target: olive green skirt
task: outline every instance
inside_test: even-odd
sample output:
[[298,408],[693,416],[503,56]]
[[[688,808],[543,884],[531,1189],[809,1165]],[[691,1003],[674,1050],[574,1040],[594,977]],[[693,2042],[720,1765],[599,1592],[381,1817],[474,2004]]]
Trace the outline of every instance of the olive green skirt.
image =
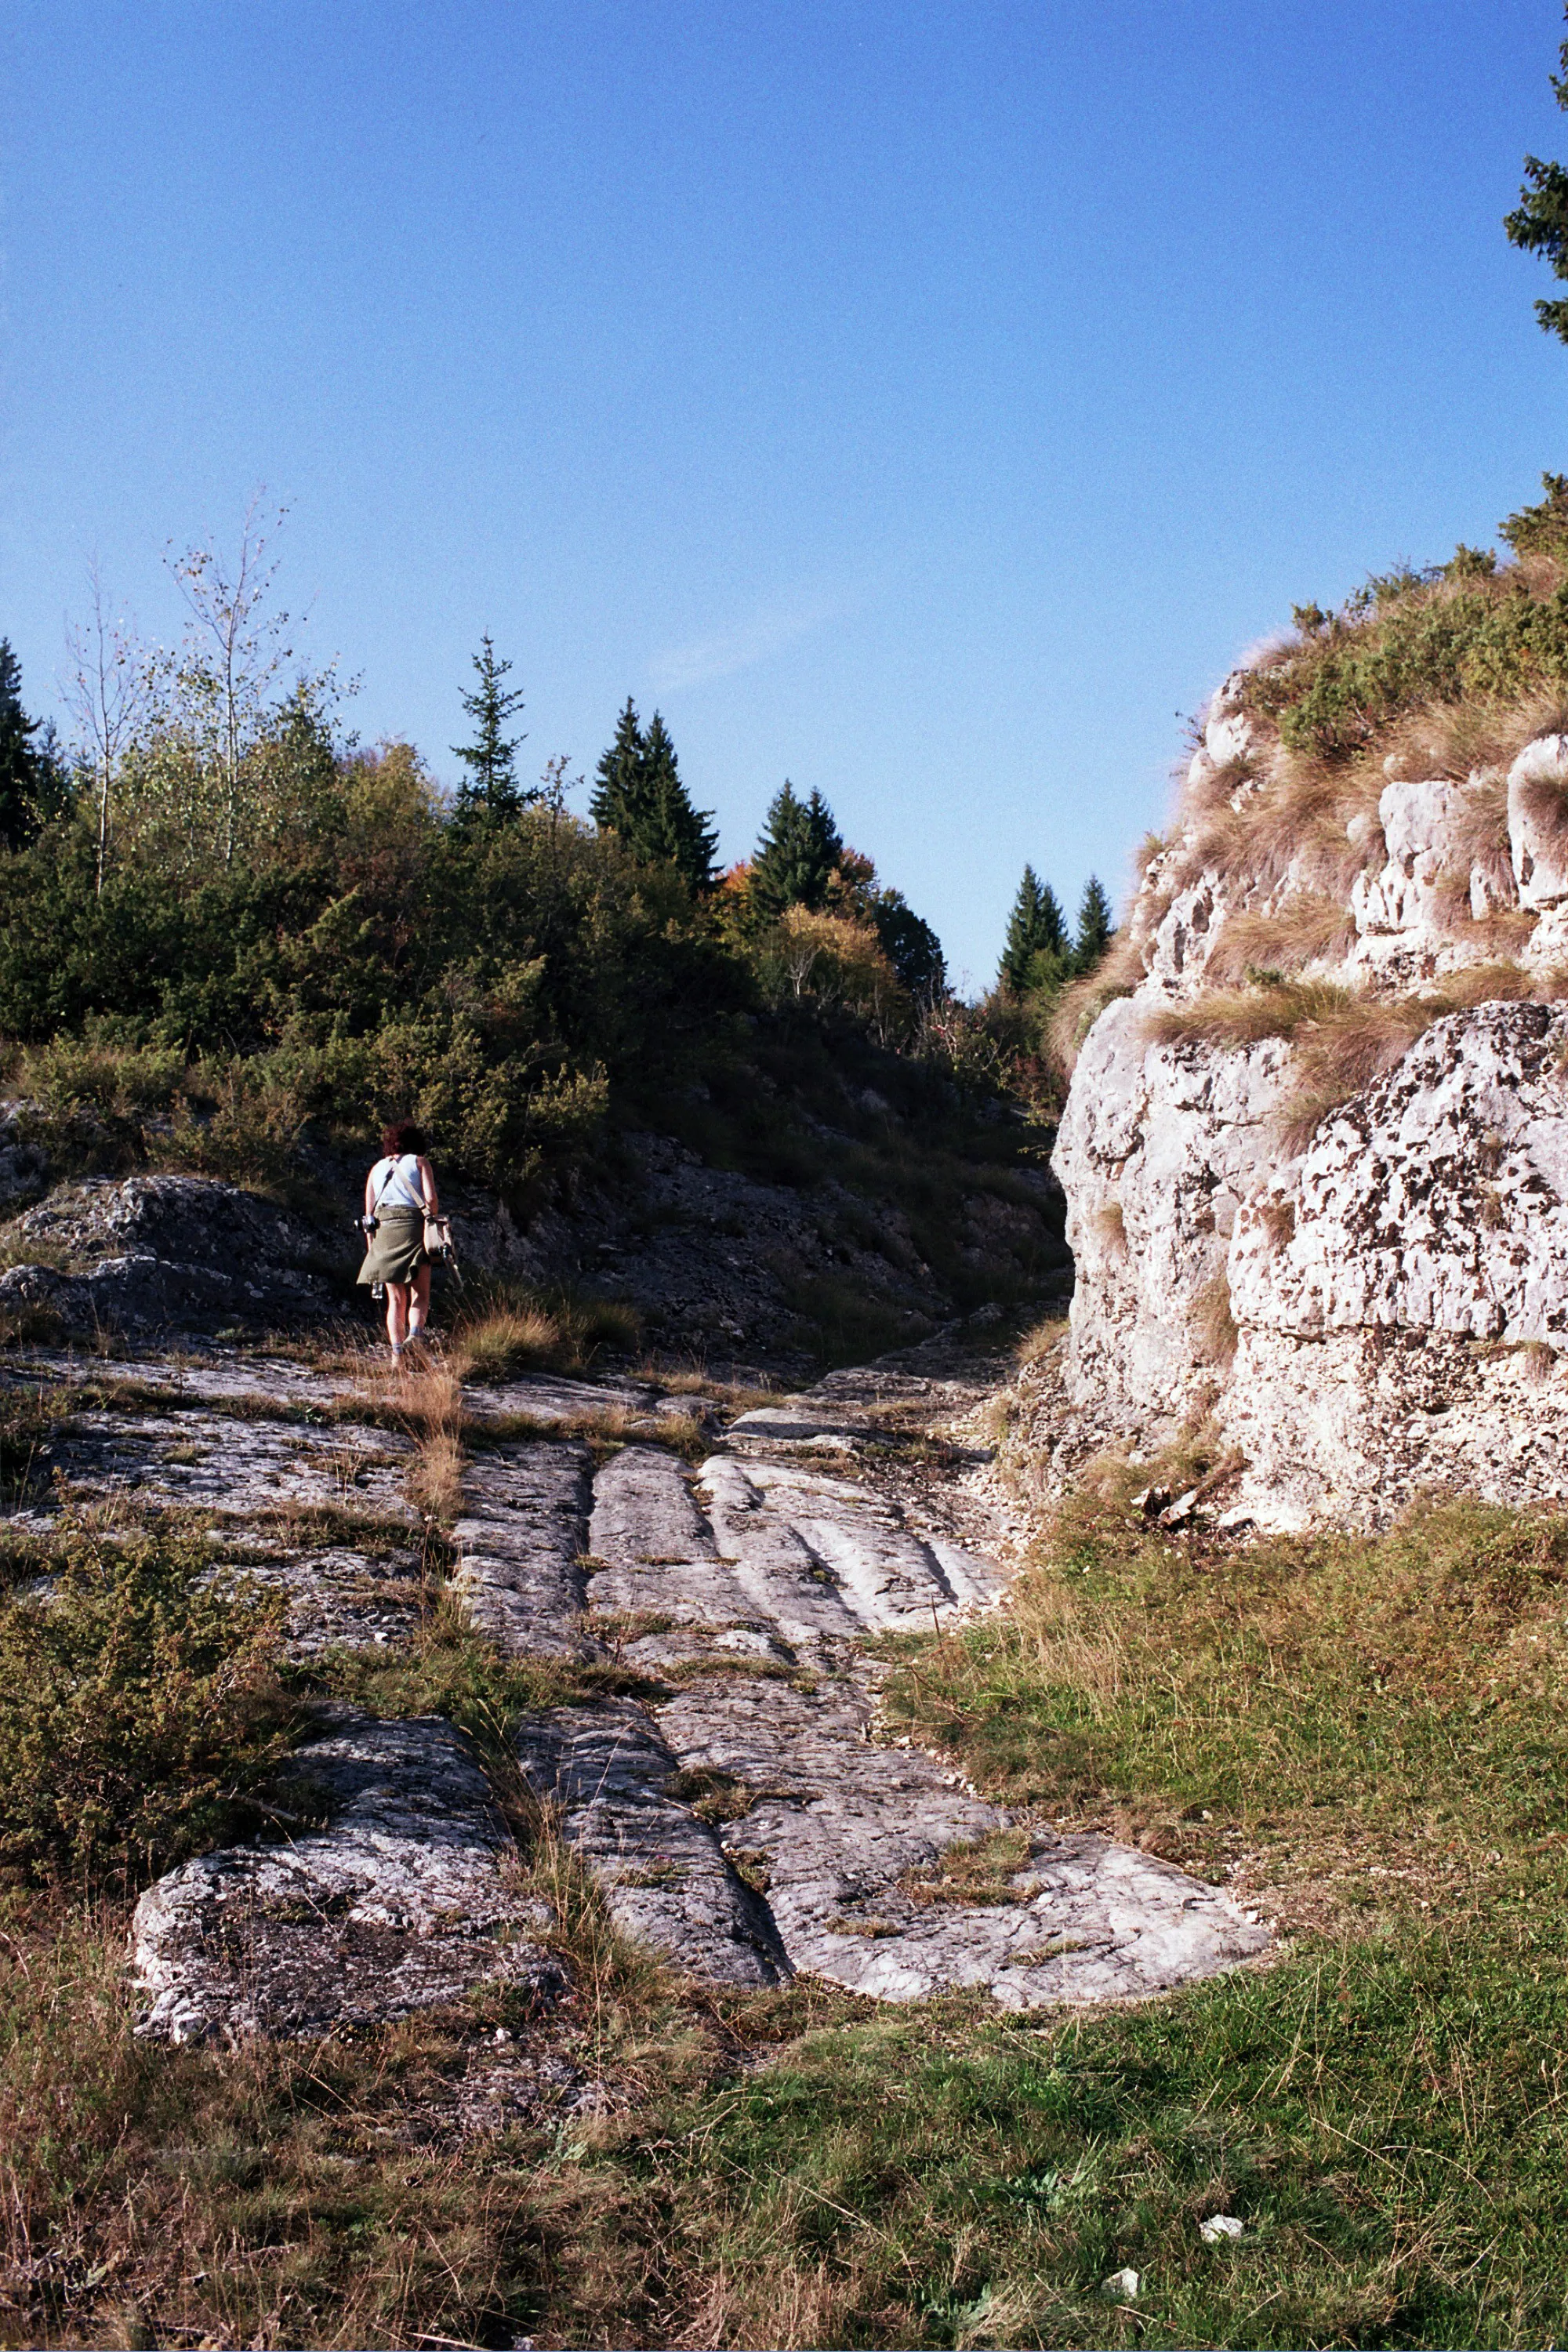
[[370,1238],[368,1250],[356,1279],[360,1286],[412,1283],[419,1267],[429,1263],[424,1245],[424,1213],[401,1207],[378,1211],[378,1229]]

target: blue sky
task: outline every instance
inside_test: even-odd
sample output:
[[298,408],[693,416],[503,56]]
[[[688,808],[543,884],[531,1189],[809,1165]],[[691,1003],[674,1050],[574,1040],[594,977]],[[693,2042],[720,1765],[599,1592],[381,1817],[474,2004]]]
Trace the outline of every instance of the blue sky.
[[1090,869],[1121,893],[1137,837],[1164,815],[1183,723],[1244,646],[1373,570],[1480,541],[1568,457],[1568,354],[1532,319],[1548,275],[1501,236],[1525,152],[1568,153],[1548,81],[1563,25],[1555,0],[1033,0],[1033,5],[725,0],[3,0],[5,136],[0,154],[0,611],[34,708],[55,710],[65,615],[81,611],[88,557],[151,636],[178,633],[163,549],[233,533],[254,486],[290,504],[279,593],[311,615],[300,646],[360,676],[359,730],[410,737],[449,779],[469,656],[487,627],[526,689],[529,769],[563,750],[590,772],[626,694],[664,710],[696,800],[717,812],[725,859],[745,854],[782,778],[826,792],[846,833],[939,929],[956,971],[985,982],[1026,857],[1074,901]]

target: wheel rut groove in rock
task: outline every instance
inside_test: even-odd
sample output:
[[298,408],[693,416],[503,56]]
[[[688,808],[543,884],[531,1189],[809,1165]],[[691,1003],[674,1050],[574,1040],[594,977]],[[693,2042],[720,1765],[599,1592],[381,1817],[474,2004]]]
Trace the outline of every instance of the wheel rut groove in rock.
[[464,1478],[465,1510],[454,1531],[460,1563],[454,1581],[475,1624],[510,1653],[584,1655],[590,1647],[577,1627],[586,1595],[584,1563],[590,1499],[591,1455],[582,1444],[547,1442],[501,1445],[468,1466]]
[[[943,1629],[1000,1598],[1005,1577],[973,1536],[978,1503],[942,1482],[962,1449],[930,1450],[941,1475],[916,1476],[899,1444],[966,1402],[962,1386],[869,1369],[738,1417],[695,1469],[658,1437],[713,1415],[642,1386],[520,1381],[462,1399],[468,1433],[450,1585],[475,1626],[506,1656],[623,1677],[626,1691],[525,1716],[516,1727],[517,1765],[593,1876],[619,1929],[689,1974],[743,1990],[806,1972],[881,2000],[981,1990],[1004,2007],[1143,1998],[1237,1964],[1269,1941],[1224,1892],[1101,1837],[1040,1834],[984,1801],[920,1747],[879,1737],[879,1636]],[[151,2007],[143,2030],[169,2039],[325,2032],[411,2013],[499,1980],[546,1997],[562,1979],[508,1865],[517,1852],[474,1749],[443,1719],[387,1722],[339,1710],[316,1720],[288,1768],[303,1798],[277,1797],[277,1836],[189,1861],[147,1891],[137,1910],[132,1968]],[[375,1387],[335,1404],[347,1382],[216,1355],[98,1369],[37,1358],[25,1377],[81,1398],[50,1437],[58,1492],[12,1514],[16,1530],[46,1535],[64,1499],[117,1517],[205,1514],[215,1570],[239,1569],[288,1596],[287,1652],[307,1664],[335,1643],[407,1651],[439,1587],[442,1559],[405,1489],[417,1453]],[[950,1852],[980,1846],[979,1878]]]
[[877,1665],[867,1635],[942,1626],[1000,1594],[1002,1571],[866,1483],[811,1456],[813,1446],[861,1450],[874,1470],[879,1428],[851,1407],[800,1400],[742,1417],[697,1475],[659,1448],[627,1445],[595,1478],[584,1581],[587,1634],[666,1695],[559,1709],[521,1727],[519,1760],[537,1790],[560,1807],[563,1827],[623,1930],[700,1975],[742,1984],[800,1969],[890,2000],[978,1988],[1006,2007],[1145,1997],[1237,1964],[1270,1940],[1226,1895],[1168,1864],[1097,1836],[1026,1836],[987,1901],[962,1900],[938,1874],[943,1853],[1008,1830],[1010,1821],[921,1749],[876,1744]]

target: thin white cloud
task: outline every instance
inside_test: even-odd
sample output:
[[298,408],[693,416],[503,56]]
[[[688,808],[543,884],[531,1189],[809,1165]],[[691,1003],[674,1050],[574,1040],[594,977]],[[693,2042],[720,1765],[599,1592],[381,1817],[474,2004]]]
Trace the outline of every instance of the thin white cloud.
[[725,678],[774,656],[847,611],[849,604],[841,593],[775,601],[730,629],[661,652],[649,663],[649,679],[656,693],[669,693]]

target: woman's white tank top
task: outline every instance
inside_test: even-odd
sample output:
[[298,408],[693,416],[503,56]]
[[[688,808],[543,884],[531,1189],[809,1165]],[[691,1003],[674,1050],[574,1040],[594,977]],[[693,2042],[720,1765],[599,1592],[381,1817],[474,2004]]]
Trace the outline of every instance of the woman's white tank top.
[[397,1159],[382,1158],[372,1171],[371,1188],[374,1210],[404,1208],[424,1211],[425,1202],[416,1155],[406,1154]]

